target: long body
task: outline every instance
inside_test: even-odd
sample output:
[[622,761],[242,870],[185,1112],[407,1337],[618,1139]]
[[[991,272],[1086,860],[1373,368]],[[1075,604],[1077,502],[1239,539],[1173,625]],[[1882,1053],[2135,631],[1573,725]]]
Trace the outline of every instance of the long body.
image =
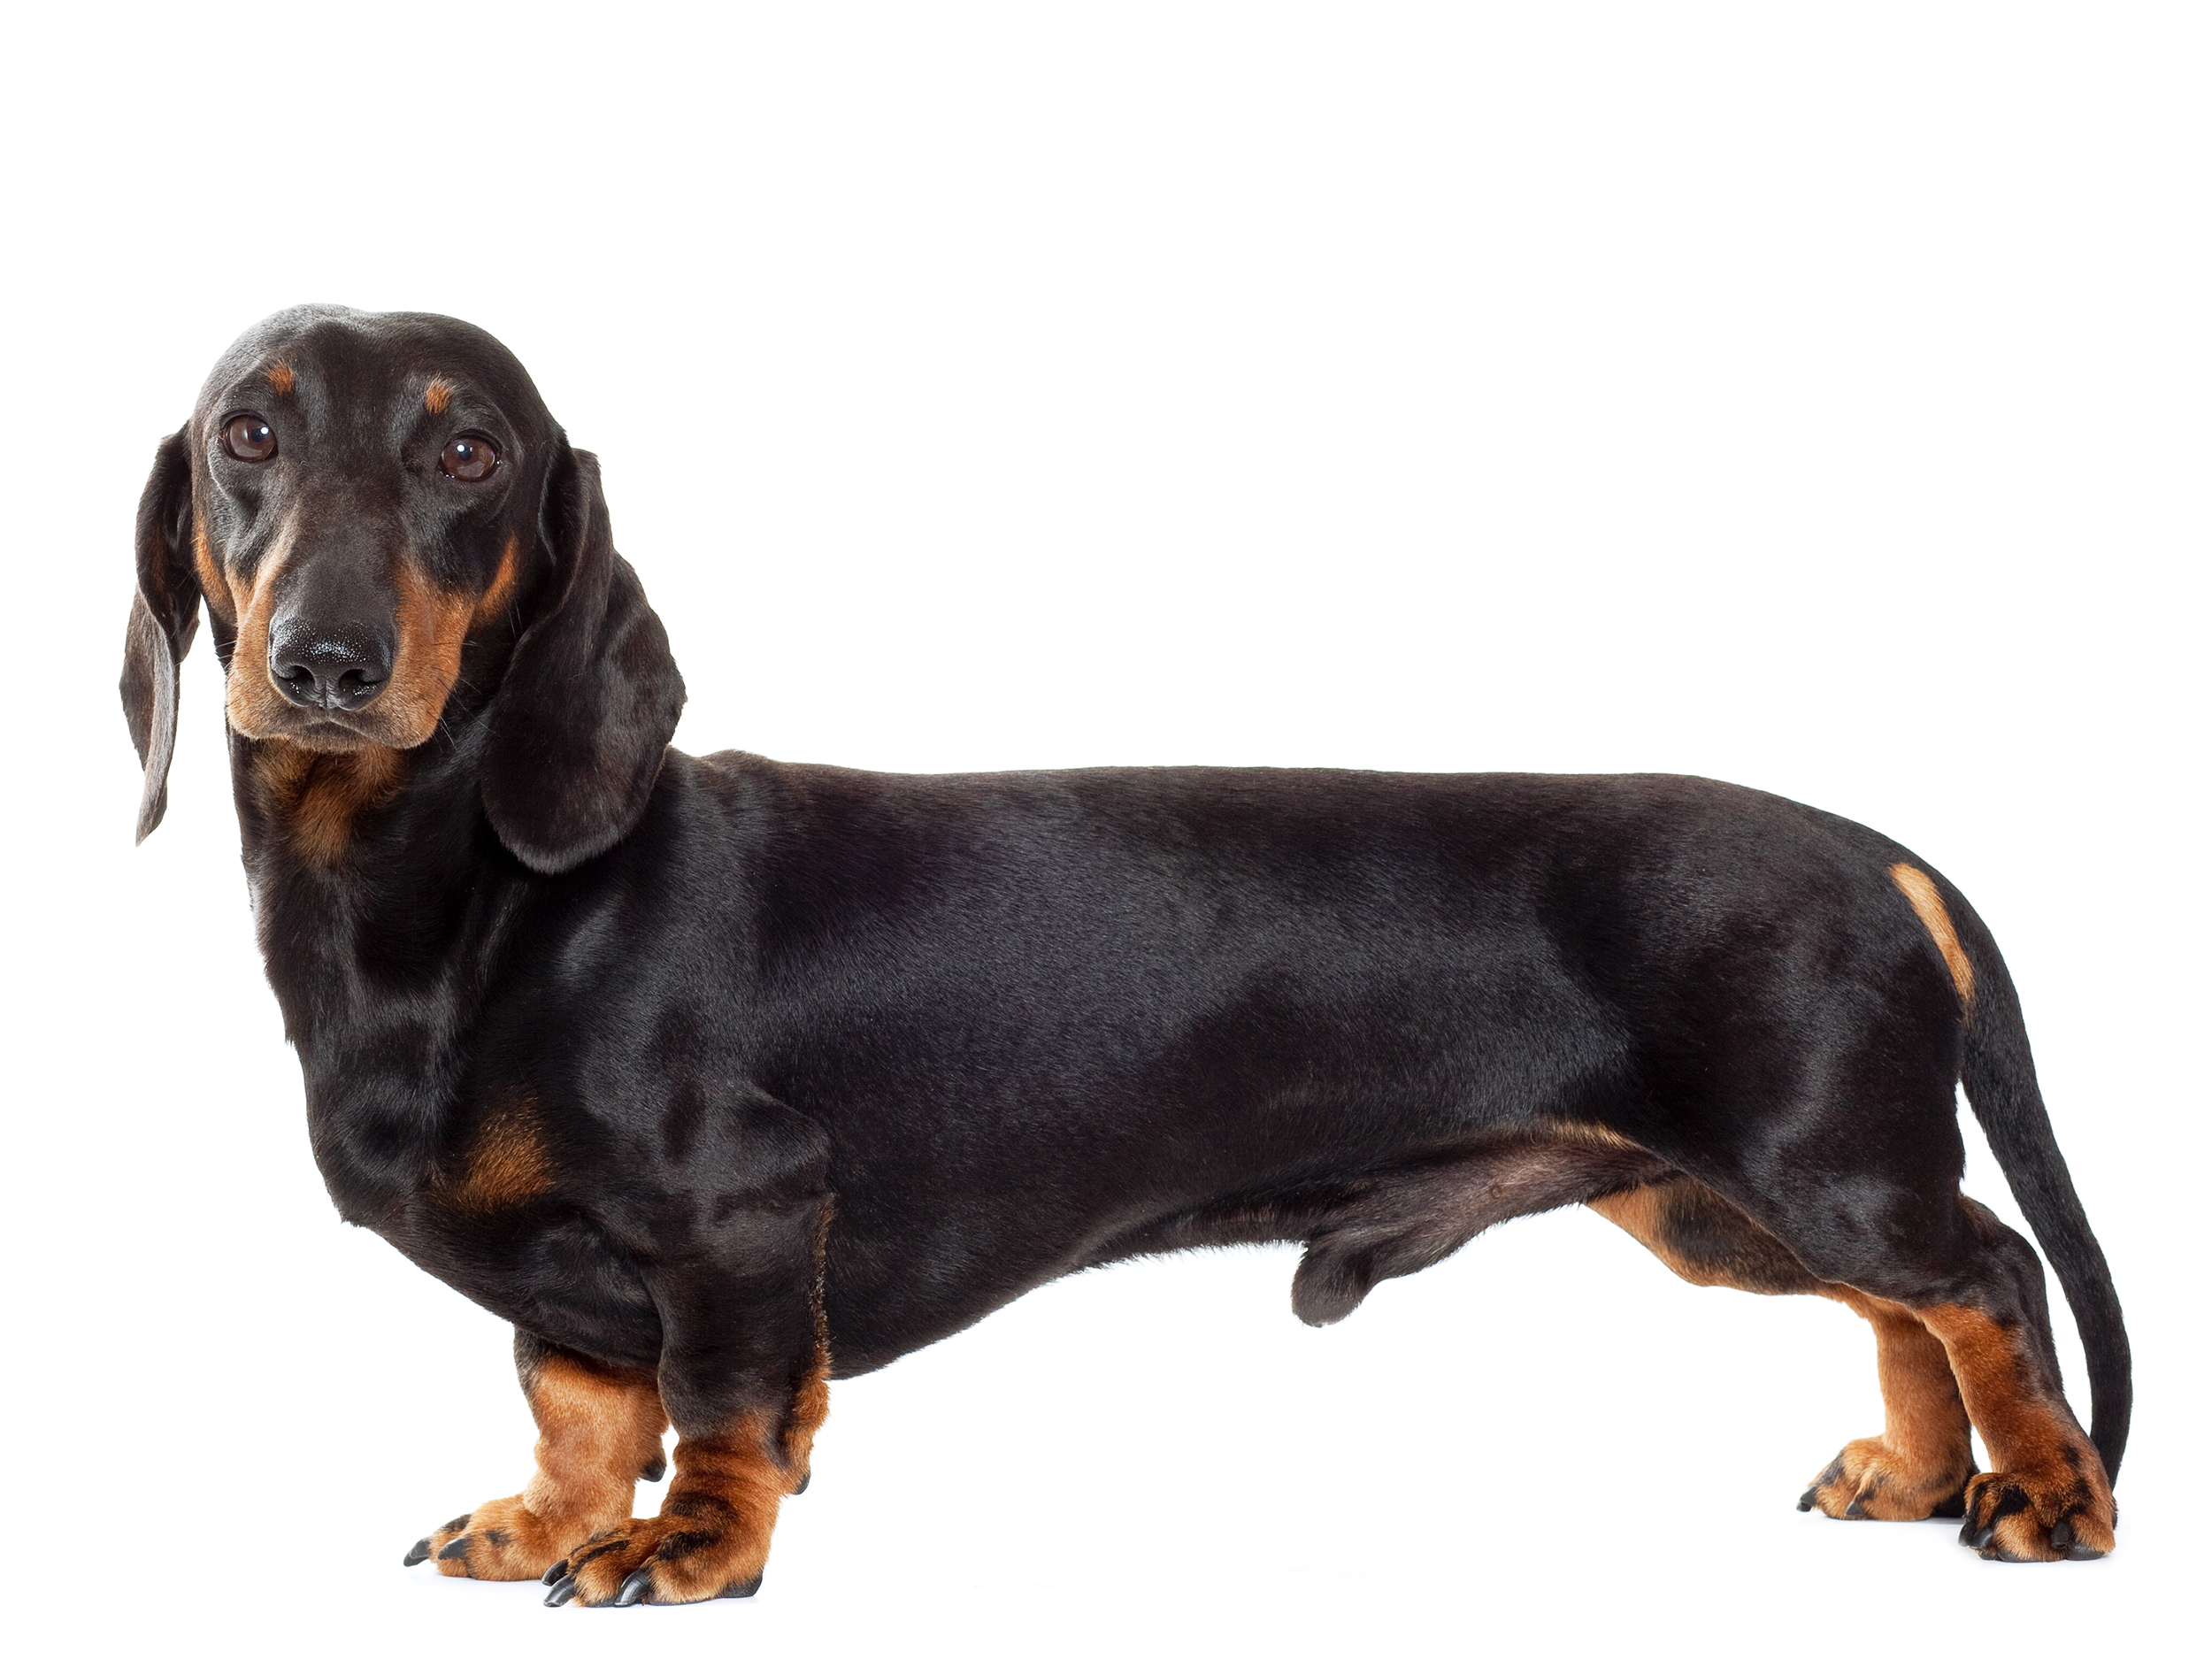
[[[1893,841],[1812,808],[1701,779],[1173,769],[910,778],[670,749],[684,687],[637,575],[616,553],[595,462],[570,447],[503,347],[451,319],[305,308],[269,319],[217,365],[191,424],[162,446],[142,503],[123,696],[146,772],[141,834],[162,817],[180,663],[204,610],[224,667],[234,780],[261,945],[304,1071],[315,1156],[341,1211],[516,1325],[518,1367],[541,1432],[532,1483],[440,1527],[407,1555],[469,1577],[546,1576],[555,1603],[695,1600],[757,1590],[779,1503],[804,1486],[831,1377],[877,1369],[1066,1271],[1142,1252],[1263,1239],[1302,1242],[1293,1309],[1326,1324],[1507,1216],[1584,1202],[1695,1282],[1842,1301],[1873,1326],[1889,1422],[1824,1469],[1801,1502],[1841,1517],[1962,1516],[1964,1541],[2004,1559],[2090,1558],[2113,1547],[2110,1482],[2127,1435],[2128,1348],[2110,1279],[2050,1133],[2016,998],[1993,941],[1958,892]],[[1961,1081],[2073,1305],[2091,1361],[2094,1438],[2065,1403],[2034,1251],[1959,1190]],[[675,1479],[657,1517],[628,1512],[673,1425]],[[1970,1420],[1999,1467],[1974,1471]]]
[[[1301,1239],[1345,1202],[1351,1185],[1412,1161],[1464,1158],[1563,1125],[1607,1128],[1751,1203],[1744,1169],[1784,1157],[1805,1125],[1804,1083],[1729,1065],[1755,1025],[1763,1056],[1817,1052],[1841,989],[1884,1007],[1886,1035],[1955,1064],[1955,993],[1885,872],[1904,851],[1845,821],[1756,793],[1693,779],[1401,775],[1199,769],[914,778],[672,753],[645,818],[617,852],[558,879],[465,864],[362,915],[343,882],[260,875],[264,941],[305,1070],[316,1151],[340,1209],[499,1314],[610,1362],[652,1367],[662,1340],[652,1301],[593,1216],[593,1190],[634,1147],[680,1144],[714,1110],[788,1109],[826,1135],[834,1204],[826,1292],[836,1371],[873,1370],[1064,1272],[1143,1249],[1255,1237]],[[564,1172],[490,1233],[456,1224],[435,1176],[523,1094]],[[1956,1180],[1963,1153],[1948,1100],[1860,1102],[1858,1133],[1924,1141],[1932,1176]],[[316,1028],[317,1005],[394,1006],[411,954],[435,965],[420,999],[437,1013],[332,1035]],[[1711,1113],[1732,1122],[1723,1156],[1700,1156],[1698,1126]],[[741,1141],[709,1183],[747,1184]],[[1805,901],[1855,890],[1866,913]],[[404,818],[390,827],[401,848],[426,839]]]

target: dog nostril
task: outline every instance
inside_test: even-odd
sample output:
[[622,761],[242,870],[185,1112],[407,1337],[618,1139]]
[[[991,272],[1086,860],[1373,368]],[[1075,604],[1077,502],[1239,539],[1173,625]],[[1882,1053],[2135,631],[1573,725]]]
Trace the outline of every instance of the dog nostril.
[[282,619],[271,630],[270,677],[285,699],[303,707],[347,711],[361,710],[380,694],[388,677],[393,656],[388,631],[366,625],[321,623],[296,617]]

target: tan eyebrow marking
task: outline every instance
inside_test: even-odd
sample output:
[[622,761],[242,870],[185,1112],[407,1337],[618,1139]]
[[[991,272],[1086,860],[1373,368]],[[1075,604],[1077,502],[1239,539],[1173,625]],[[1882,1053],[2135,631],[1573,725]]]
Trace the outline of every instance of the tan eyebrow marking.
[[288,396],[293,392],[296,382],[295,372],[287,365],[279,362],[265,372],[265,377],[274,390],[280,395]]
[[1901,861],[1889,867],[1889,875],[1910,904],[1941,953],[1965,1010],[1970,1013],[1974,1001],[1974,973],[1943,901],[1929,875],[1910,864]]
[[440,377],[430,381],[424,393],[424,404],[426,411],[434,415],[443,414],[449,405],[454,389],[451,384]]

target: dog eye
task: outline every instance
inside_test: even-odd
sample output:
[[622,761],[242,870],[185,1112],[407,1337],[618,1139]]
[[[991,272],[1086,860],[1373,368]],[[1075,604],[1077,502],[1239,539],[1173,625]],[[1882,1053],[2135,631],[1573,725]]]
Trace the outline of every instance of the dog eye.
[[455,437],[446,444],[440,457],[440,470],[447,475],[462,481],[480,481],[489,476],[497,465],[500,452],[489,440],[478,436]]
[[276,436],[268,423],[257,414],[241,414],[232,418],[225,424],[222,433],[222,442],[227,453],[234,458],[250,463],[265,462],[277,453]]

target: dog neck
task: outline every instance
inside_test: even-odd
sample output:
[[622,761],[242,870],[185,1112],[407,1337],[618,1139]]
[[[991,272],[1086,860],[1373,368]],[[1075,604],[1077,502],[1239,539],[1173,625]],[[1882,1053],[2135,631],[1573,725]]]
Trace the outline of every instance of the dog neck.
[[311,1143],[334,1200],[348,1219],[370,1225],[426,1178],[448,1129],[481,984],[521,895],[535,879],[497,848],[477,795],[477,762],[490,716],[488,707],[449,718],[431,741],[406,753],[377,748],[336,754],[231,733],[233,781],[259,942],[305,1081]]

